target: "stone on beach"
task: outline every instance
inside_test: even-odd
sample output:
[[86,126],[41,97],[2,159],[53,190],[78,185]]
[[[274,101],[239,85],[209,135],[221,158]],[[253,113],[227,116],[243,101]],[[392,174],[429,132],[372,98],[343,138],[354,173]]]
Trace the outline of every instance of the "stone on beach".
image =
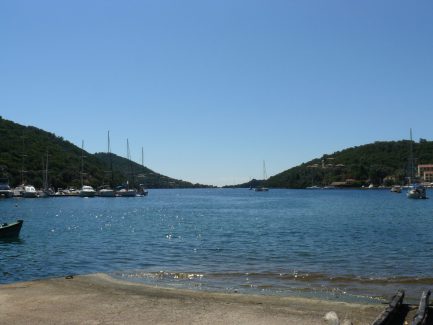
[[333,311],[329,311],[324,317],[325,323],[328,325],[340,325],[339,319],[337,314]]

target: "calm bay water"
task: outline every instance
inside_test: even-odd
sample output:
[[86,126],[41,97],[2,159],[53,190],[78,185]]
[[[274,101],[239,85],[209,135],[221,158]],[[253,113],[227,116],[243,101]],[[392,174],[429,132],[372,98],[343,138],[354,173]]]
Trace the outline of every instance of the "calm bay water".
[[130,198],[90,198],[6,199],[0,200],[0,223],[20,219],[25,220],[19,241],[0,241],[0,283],[6,283],[72,274],[104,272],[129,281],[202,290],[264,294],[313,296],[350,301],[377,301],[392,294],[399,288],[405,288],[408,298],[416,301],[422,290],[433,287],[433,200],[408,200],[404,194],[395,194],[385,190],[271,190],[267,192],[255,192],[244,189],[199,189],[195,190],[151,190],[148,197]]

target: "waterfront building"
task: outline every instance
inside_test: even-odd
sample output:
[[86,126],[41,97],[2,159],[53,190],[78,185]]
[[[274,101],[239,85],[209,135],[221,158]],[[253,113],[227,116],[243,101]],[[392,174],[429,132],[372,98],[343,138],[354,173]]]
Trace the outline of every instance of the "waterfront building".
[[427,182],[433,182],[433,164],[422,164],[417,166],[418,167],[417,169],[418,173],[417,175],[422,181]]

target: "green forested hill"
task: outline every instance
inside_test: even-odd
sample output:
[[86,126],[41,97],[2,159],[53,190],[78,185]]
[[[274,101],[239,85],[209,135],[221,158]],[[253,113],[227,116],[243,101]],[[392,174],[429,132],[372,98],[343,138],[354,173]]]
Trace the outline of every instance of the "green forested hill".
[[[351,178],[351,186],[358,186],[367,185],[371,183],[377,185],[386,184],[384,185],[401,184],[404,182],[406,176],[410,175],[409,161],[410,153],[410,141],[406,140],[399,141],[377,142],[370,144],[350,148],[312,160],[273,176],[266,181],[264,185],[270,187],[295,188],[303,188],[314,185],[322,186],[331,184],[333,182],[343,182]],[[414,165],[421,164],[433,163],[433,142],[420,139],[420,142],[412,142],[413,149]],[[251,185],[248,183],[240,185],[245,187]]]
[[[78,147],[60,137],[32,126],[25,126],[0,118],[0,174],[8,176],[11,186],[16,186],[23,182],[42,187],[43,169],[43,162],[48,151],[49,177],[49,184],[56,188],[64,188],[70,186],[80,187],[82,149]],[[85,183],[97,187],[111,180],[109,160],[106,154],[92,154],[84,152],[84,175]],[[132,163],[134,172],[145,177],[135,179],[150,188],[156,188],[199,187],[200,185],[170,178],[152,171],[136,163]],[[113,181],[115,185],[122,184],[129,178],[131,183],[133,177],[130,175],[129,160],[113,154]]]

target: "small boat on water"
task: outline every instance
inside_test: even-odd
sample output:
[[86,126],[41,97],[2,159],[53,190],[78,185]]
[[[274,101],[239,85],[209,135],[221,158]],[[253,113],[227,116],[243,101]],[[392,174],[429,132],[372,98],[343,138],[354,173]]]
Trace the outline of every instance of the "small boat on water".
[[109,187],[111,186],[106,185],[104,186],[102,186],[98,191],[98,195],[101,197],[115,197],[116,195],[114,190]]
[[[269,188],[263,187],[265,186],[262,186],[254,188],[254,191],[257,192],[264,192],[269,191]],[[265,161],[263,161],[263,182],[267,179],[267,175],[266,170]]]
[[8,178],[0,178],[0,197],[10,198],[14,196],[13,189],[12,191],[9,185],[9,181]]
[[136,197],[137,195],[137,191],[135,189],[131,189],[123,188],[117,191],[116,190],[116,194],[121,197]]
[[426,189],[423,185],[419,184],[414,184],[410,187],[409,188],[407,193],[407,197],[413,199],[427,199],[426,193]]
[[21,194],[23,198],[36,198],[38,193],[37,192],[34,186],[30,185],[24,185],[24,189]]
[[129,143],[129,141],[127,138],[127,159],[129,162],[130,176],[132,176],[132,183],[131,181],[132,186],[130,188],[130,183],[129,178],[126,182],[126,186],[122,185],[117,187],[116,190],[116,195],[120,197],[136,197],[137,195],[137,191],[134,187],[134,171],[133,164],[131,158]]
[[409,180],[409,184],[412,184],[408,187],[407,196],[408,198],[413,199],[425,199],[427,198],[426,193],[426,189],[423,185],[419,183],[419,180],[415,177],[414,172],[415,169],[414,164],[415,158],[414,160],[413,151],[412,130],[411,128],[410,131],[410,143],[409,141],[410,147],[409,151],[410,155],[409,158],[410,167]]
[[148,191],[145,187],[144,184],[140,184],[139,187],[138,191],[137,192],[138,196],[146,196],[148,195]]
[[23,223],[23,220],[17,220],[16,222],[10,223],[6,223],[0,224],[0,239],[9,238],[14,238],[18,237]]
[[392,187],[390,191],[394,193],[401,193],[402,190],[400,185],[396,185],[392,186]]
[[82,197],[94,197],[96,193],[92,186],[84,185],[81,189],[79,193],[79,196]]
[[[111,180],[110,184],[106,184],[99,187],[98,190],[97,195],[101,197],[115,197],[116,195],[115,191],[112,187],[113,181],[113,169],[112,164],[113,166],[112,159],[111,149],[110,140],[110,131],[108,131],[107,144],[108,144],[107,149],[107,154],[109,155],[110,161],[110,169],[111,170],[104,172],[110,176]],[[107,176],[104,176],[104,184],[105,182],[105,177]]]
[[94,190],[92,186],[86,185],[84,185],[84,174],[85,176],[84,169],[84,140],[82,140],[82,145],[81,152],[82,150],[81,161],[81,188],[79,192],[79,196],[82,197],[93,197],[96,195],[96,191]]

